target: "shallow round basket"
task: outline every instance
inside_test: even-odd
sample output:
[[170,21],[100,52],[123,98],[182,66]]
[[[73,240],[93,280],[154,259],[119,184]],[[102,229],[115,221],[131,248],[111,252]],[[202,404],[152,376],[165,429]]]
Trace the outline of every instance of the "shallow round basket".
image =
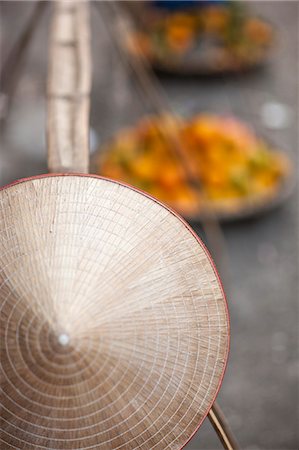
[[[296,186],[296,181],[293,172],[291,160],[285,156],[286,171],[275,188],[267,192],[263,195],[237,199],[234,202],[230,201],[221,201],[212,203],[197,213],[187,215],[179,211],[188,222],[198,222],[202,220],[212,218],[224,222],[230,222],[249,219],[261,216],[283,205],[293,193]],[[110,146],[108,142],[91,156],[91,172],[100,174],[101,160],[104,153],[110,151]]]
[[231,204],[220,203],[212,208],[208,209],[197,215],[186,216],[186,219],[191,222],[197,222],[205,218],[207,219],[212,218],[219,220],[221,222],[229,222],[252,219],[260,217],[282,206],[287,201],[294,191],[295,187],[295,180],[291,173],[282,178],[277,188],[269,193],[262,196],[249,198],[245,200],[241,200]]
[[226,301],[217,272],[209,254],[200,240],[178,215],[152,198],[130,187],[95,176],[71,175],[47,175],[21,180],[0,190],[1,251],[0,256],[2,427],[3,448],[68,450],[81,449],[181,449],[194,434],[211,408],[221,384],[227,360],[229,343],[229,322]]
[[179,59],[171,58],[171,56],[165,56],[165,58],[160,58],[154,55],[147,57],[151,65],[157,73],[181,76],[200,76],[204,77],[211,76],[240,74],[259,69],[269,61],[269,49],[264,51],[262,55],[248,62],[243,62],[231,59],[232,60],[223,61],[220,65],[218,60],[208,57],[208,54],[206,60],[203,56],[199,59],[195,57],[188,59]]
[[[241,74],[260,68],[267,64],[274,46],[275,38],[275,30],[274,25],[267,20],[262,19],[264,23],[271,27],[272,33],[271,39],[267,45],[258,47],[254,56],[252,54],[250,59],[241,59],[228,50],[226,56],[222,53],[227,51],[225,47],[218,47],[209,39],[204,38],[201,44],[197,43],[195,47],[184,55],[176,57],[170,53],[166,53],[161,55],[153,48],[152,52],[145,55],[153,69],[160,73],[171,74],[179,76],[211,76]],[[138,58],[139,50],[138,44],[134,46],[134,36],[132,33],[132,37],[127,48],[130,53],[132,58]],[[150,21],[147,21],[141,31],[146,36],[152,31],[148,29]],[[147,14],[150,18],[152,12],[150,10],[143,14]]]

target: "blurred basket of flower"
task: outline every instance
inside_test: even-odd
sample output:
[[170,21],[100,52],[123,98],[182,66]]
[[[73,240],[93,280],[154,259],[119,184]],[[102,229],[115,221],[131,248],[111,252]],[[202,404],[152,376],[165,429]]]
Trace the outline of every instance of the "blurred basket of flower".
[[194,218],[208,211],[218,214],[234,215],[238,212],[256,205],[262,205],[279,195],[291,172],[290,162],[281,152],[273,151],[269,144],[259,137],[245,124],[234,118],[203,114],[187,120],[177,122],[177,134],[186,157],[195,169],[201,184],[200,192],[192,186],[187,177],[183,165],[173,150],[173,143],[162,128],[167,116],[148,117],[140,121],[136,127],[122,131],[109,142],[96,157],[94,170],[102,175],[128,183],[145,191],[174,208],[184,216]]
[[136,56],[141,52],[148,57],[154,67],[161,70],[188,73],[213,73],[229,71],[241,71],[261,64],[266,58],[273,41],[273,27],[261,18],[255,17],[246,12],[245,7],[238,2],[231,1],[223,3],[210,2],[197,8],[169,11],[146,10],[147,28],[133,32],[129,50]]

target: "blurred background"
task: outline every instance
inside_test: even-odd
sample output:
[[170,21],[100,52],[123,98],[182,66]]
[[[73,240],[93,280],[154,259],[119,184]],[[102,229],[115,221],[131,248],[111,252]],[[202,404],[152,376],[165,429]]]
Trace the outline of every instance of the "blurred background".
[[[299,448],[298,345],[298,193],[296,179],[298,172],[298,58],[299,5],[297,1],[270,1],[249,2],[197,1],[123,2],[91,2],[93,77],[90,138],[92,171],[129,182],[153,194],[179,211],[207,244],[219,268],[227,295],[231,319],[231,349],[228,367],[218,400],[242,449],[295,450]],[[52,2],[1,1],[1,87],[0,108],[1,130],[0,181],[2,185],[19,178],[46,172],[45,118],[48,34]],[[205,421],[186,449],[216,449],[222,447],[209,422]]]

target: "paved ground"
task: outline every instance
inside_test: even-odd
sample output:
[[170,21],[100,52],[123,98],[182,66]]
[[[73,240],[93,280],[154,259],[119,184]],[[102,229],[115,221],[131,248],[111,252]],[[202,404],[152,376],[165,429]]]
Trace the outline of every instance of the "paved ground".
[[[299,448],[298,425],[298,376],[299,372],[298,351],[298,196],[295,192],[288,202],[279,210],[258,219],[223,226],[230,262],[230,279],[226,281],[231,317],[232,336],[229,365],[218,399],[243,449],[295,450]],[[268,66],[263,70],[240,77],[217,79],[189,79],[185,80],[163,77],[162,82],[173,106],[184,113],[206,108],[222,112],[233,112],[250,121],[265,135],[289,154],[296,165],[298,144],[298,58],[299,2],[256,1],[251,5],[277,26],[277,47]],[[46,39],[48,13],[41,23],[25,67],[25,71],[9,122],[6,136],[1,136],[0,181],[4,184],[16,178],[45,172],[44,117],[44,105],[43,94],[45,87],[46,63]],[[102,19],[93,14],[94,85],[91,123],[98,137],[105,140],[119,125],[133,122],[145,109],[133,84],[111,47]],[[32,2],[12,2],[1,2],[3,37],[2,57],[4,57],[33,6]],[[284,129],[275,131],[265,128],[260,120],[261,105],[270,101],[278,101],[289,107],[289,121]],[[208,421],[206,421],[186,449],[218,449],[220,445]],[[202,236],[200,225],[194,224],[196,231]]]

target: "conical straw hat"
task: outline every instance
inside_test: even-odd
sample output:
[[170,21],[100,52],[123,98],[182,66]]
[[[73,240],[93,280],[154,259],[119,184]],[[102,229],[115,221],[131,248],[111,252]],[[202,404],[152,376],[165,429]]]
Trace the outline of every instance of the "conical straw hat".
[[7,187],[0,192],[1,247],[0,268],[2,393],[3,449],[179,449],[188,441],[209,411],[221,383],[228,353],[228,317],[225,298],[214,266],[204,246],[183,221],[168,209],[144,194],[116,182],[89,176],[45,176],[24,180]]

